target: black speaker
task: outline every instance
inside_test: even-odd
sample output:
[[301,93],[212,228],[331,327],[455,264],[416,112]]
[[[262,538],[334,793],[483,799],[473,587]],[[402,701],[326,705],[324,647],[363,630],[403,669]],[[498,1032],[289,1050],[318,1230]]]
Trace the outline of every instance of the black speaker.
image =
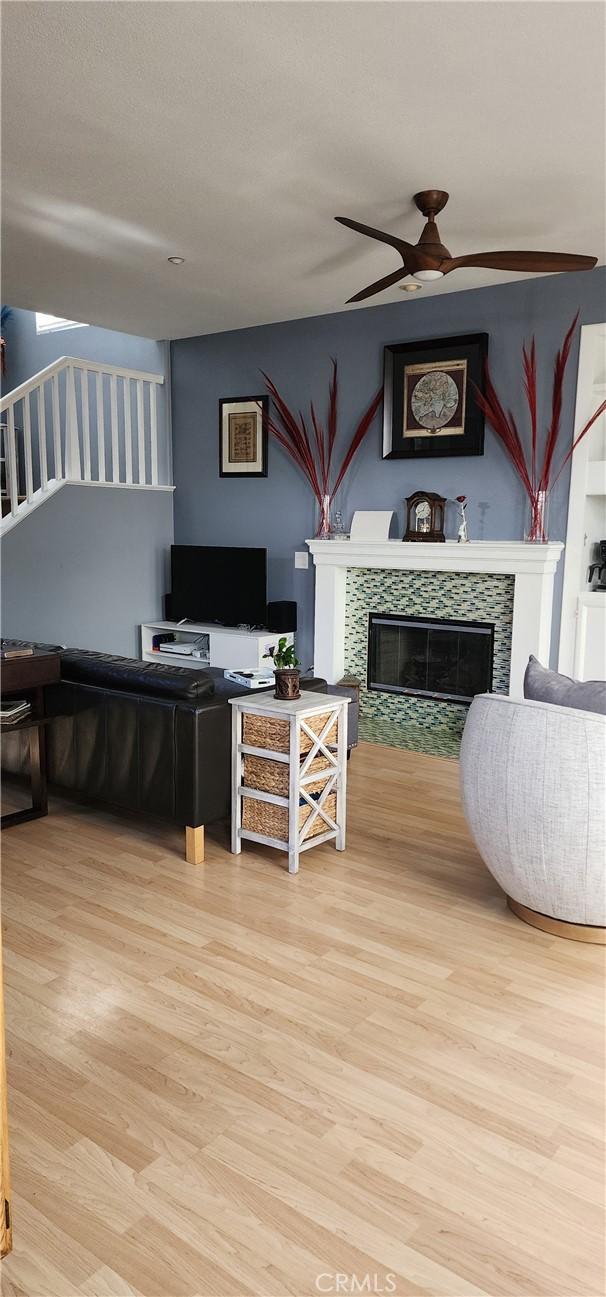
[[166,593],[163,600],[164,606],[164,618],[166,621],[170,621],[174,620],[172,603],[173,605],[173,598],[171,593]]
[[267,629],[274,632],[295,632],[297,628],[297,605],[295,601],[270,601],[267,606]]

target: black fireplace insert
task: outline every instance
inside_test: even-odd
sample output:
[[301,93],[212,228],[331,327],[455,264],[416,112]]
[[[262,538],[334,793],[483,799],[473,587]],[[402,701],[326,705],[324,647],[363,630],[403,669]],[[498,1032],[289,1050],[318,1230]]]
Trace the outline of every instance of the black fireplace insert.
[[481,622],[370,613],[369,618],[367,688],[371,690],[398,693],[460,703],[470,703],[475,695],[492,689],[494,643],[494,624]]

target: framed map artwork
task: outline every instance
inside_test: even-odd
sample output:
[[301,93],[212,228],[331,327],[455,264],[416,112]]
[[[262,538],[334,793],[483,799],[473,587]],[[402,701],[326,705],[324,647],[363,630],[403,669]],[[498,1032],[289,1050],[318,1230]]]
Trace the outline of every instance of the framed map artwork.
[[484,361],[487,353],[488,334],[473,334],[385,347],[383,458],[428,458],[440,456],[482,455],[484,443],[484,418],[474,399],[472,382],[483,392]]

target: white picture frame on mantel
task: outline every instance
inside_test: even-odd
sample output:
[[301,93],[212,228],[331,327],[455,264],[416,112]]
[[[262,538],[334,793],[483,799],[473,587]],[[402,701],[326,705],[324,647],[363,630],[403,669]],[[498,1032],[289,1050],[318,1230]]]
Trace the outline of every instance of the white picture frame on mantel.
[[394,510],[380,511],[368,511],[356,510],[353,515],[350,532],[350,540],[355,541],[379,542],[388,540],[392,520],[394,516]]

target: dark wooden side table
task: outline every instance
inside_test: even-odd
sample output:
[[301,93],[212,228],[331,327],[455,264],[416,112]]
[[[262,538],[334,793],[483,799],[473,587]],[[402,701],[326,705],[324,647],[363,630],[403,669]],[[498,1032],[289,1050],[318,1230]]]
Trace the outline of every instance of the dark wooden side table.
[[45,712],[44,693],[45,686],[58,682],[60,678],[60,654],[36,650],[29,656],[3,659],[0,664],[0,685],[2,697],[14,695],[27,697],[31,703],[31,711],[14,723],[2,722],[0,728],[2,734],[29,730],[30,773],[32,798],[32,807],[2,815],[0,825],[2,829],[46,815],[48,811],[45,726],[48,722]]

